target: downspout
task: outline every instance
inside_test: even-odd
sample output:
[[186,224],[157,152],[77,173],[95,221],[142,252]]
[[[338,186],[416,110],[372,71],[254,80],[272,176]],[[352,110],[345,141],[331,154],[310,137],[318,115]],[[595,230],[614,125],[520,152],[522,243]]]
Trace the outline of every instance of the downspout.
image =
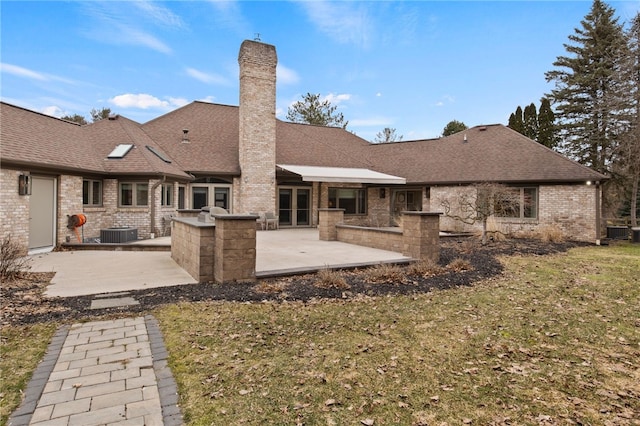
[[162,175],[162,179],[152,185],[151,192],[150,225],[150,237],[153,238],[155,237],[156,220],[155,221],[156,211],[156,189],[162,184],[166,181],[166,175]]

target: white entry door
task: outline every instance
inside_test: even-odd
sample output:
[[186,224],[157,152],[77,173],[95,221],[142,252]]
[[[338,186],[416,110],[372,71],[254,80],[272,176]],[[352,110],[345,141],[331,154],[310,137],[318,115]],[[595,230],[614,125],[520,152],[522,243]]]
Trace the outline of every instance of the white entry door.
[[54,247],[55,245],[56,178],[31,176],[32,190],[30,197],[29,224],[29,250]]

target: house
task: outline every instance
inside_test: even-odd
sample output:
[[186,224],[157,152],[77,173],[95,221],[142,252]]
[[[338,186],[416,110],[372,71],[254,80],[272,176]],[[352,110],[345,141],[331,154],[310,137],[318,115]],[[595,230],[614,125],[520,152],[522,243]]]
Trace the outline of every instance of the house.
[[[531,230],[550,225],[559,227],[572,239],[591,241],[599,239],[600,184],[606,177],[572,161],[501,125],[477,126],[457,134],[436,139],[380,144],[370,143],[343,129],[283,122],[275,117],[276,47],[256,41],[244,41],[240,50],[240,101],[237,107],[196,101],[141,125],[120,115],[83,126],[0,102],[0,184],[0,222],[2,237],[9,236],[30,251],[49,249],[66,241],[76,241],[78,235],[68,226],[73,215],[84,214],[87,220],[82,229],[82,239],[99,237],[103,229],[127,227],[136,229],[139,239],[169,233],[168,218],[177,214],[191,214],[205,206],[219,206],[235,214],[276,212],[281,227],[316,227],[319,208],[342,208],[347,223],[371,226],[394,226],[402,210],[442,211],[441,199],[474,190],[471,185],[478,182],[495,182],[511,186],[520,196],[519,212],[498,220],[508,231]],[[440,226],[444,230],[464,230],[469,228],[444,216]]]

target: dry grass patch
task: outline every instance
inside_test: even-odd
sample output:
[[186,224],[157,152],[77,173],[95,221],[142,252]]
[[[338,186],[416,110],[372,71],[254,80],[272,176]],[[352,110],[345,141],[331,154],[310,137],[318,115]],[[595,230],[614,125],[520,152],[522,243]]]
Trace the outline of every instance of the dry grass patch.
[[316,280],[313,285],[319,288],[329,289],[331,288],[342,289],[349,289],[350,287],[345,278],[340,271],[333,270],[329,268],[324,268],[316,273]]
[[170,364],[178,383],[181,407],[188,425],[265,424],[368,424],[439,425],[472,424],[638,425],[640,410],[640,246],[583,247],[559,255],[505,258],[505,275],[475,285],[417,295],[289,303],[188,303],[156,309],[170,355]]
[[457,272],[459,272],[468,271],[472,269],[472,265],[471,264],[468,260],[460,258],[457,258],[453,260],[447,265],[447,269]]
[[363,280],[369,283],[375,284],[388,283],[399,284],[406,281],[406,272],[404,268],[394,264],[382,263],[363,270]]
[[421,276],[426,278],[432,276],[442,273],[445,270],[435,262],[426,258],[421,260],[417,261],[410,264],[407,269],[407,273],[411,275]]

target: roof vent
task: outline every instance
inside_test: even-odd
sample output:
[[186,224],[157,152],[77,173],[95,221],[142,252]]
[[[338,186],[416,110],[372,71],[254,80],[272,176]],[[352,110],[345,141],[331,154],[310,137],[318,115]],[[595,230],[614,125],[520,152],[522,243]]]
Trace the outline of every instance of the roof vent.
[[479,126],[479,131],[485,131],[487,130],[487,126],[481,126],[480,128]]
[[182,129],[183,133],[182,142],[185,143],[189,143],[190,141],[188,137],[188,134],[189,130],[187,129]]
[[468,142],[466,132],[463,137],[463,142],[466,143]]
[[112,121],[118,119],[119,115],[117,114],[109,114],[107,119]]

